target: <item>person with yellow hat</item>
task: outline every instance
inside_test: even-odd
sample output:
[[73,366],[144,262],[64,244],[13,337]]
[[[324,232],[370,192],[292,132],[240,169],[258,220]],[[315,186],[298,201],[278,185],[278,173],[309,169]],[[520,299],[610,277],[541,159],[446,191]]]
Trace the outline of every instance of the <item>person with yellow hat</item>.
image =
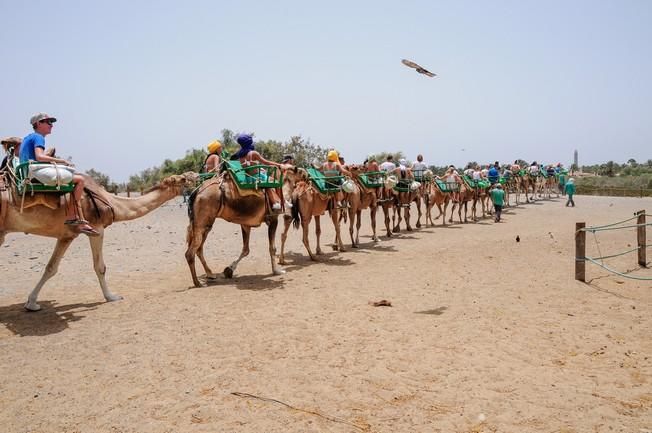
[[[326,162],[322,164],[321,170],[325,177],[340,177],[337,181],[333,180],[329,182],[334,183],[342,184],[342,180],[340,176],[345,176],[343,175],[351,176],[350,172],[345,169],[340,162],[338,153],[335,149],[328,151]],[[343,192],[340,191],[335,194],[336,207],[339,208],[345,207],[342,203],[344,196]]]
[[216,172],[219,171],[221,160],[221,155],[223,147],[221,141],[215,140],[207,145],[208,155],[205,160],[203,166],[202,171],[206,173]]

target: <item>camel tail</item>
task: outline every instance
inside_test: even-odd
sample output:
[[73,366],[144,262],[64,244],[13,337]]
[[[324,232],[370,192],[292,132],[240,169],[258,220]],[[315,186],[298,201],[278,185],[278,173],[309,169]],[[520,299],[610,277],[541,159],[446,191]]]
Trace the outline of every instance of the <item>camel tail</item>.
[[187,202],[188,210],[188,214],[190,221],[190,223],[192,223],[194,218],[194,202],[196,198],[199,188],[195,188],[188,197],[188,204]]
[[292,210],[291,208],[292,223],[295,229],[298,229],[300,225],[301,221],[300,211],[299,206],[299,201],[300,203],[298,196],[294,196],[292,199]]

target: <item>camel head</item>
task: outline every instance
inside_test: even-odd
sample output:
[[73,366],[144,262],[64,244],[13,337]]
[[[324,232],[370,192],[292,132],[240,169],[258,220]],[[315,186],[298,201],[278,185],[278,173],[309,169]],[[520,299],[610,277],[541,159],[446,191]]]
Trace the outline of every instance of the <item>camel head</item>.
[[187,172],[180,175],[172,175],[163,179],[156,185],[149,190],[151,191],[155,189],[171,189],[178,190],[180,194],[180,192],[183,187],[189,187],[194,186],[197,182],[199,178],[198,174],[194,172]]
[[309,176],[307,170],[303,168],[297,168],[297,181],[301,181],[308,182],[309,180]]

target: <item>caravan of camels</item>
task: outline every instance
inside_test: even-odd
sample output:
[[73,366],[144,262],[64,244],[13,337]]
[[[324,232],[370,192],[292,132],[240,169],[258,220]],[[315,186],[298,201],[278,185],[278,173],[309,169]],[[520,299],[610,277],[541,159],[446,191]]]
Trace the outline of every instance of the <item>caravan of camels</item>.
[[[295,167],[289,154],[282,163],[267,160],[256,151],[251,135],[241,134],[236,138],[241,150],[227,156],[218,140],[208,145],[209,154],[200,174],[190,172],[166,178],[138,198],[119,197],[106,191],[88,176],[75,174],[65,161],[45,151],[44,140],[56,119],[43,113],[31,117],[35,132],[23,140],[14,137],[1,141],[7,154],[0,176],[0,245],[8,232],[21,232],[54,238],[58,241],[43,274],[28,298],[25,308],[33,312],[40,309],[37,298],[45,283],[56,274],[62,258],[73,240],[81,233],[89,236],[95,270],[104,298],[108,301],[120,300],[120,296],[110,291],[105,278],[106,269],[102,251],[105,230],[115,222],[132,220],[145,215],[182,193],[188,193],[187,261],[194,286],[201,286],[195,267],[195,258],[199,257],[207,278],[216,278],[204,255],[203,248],[216,218],[240,225],[243,245],[240,256],[222,271],[226,279],[233,276],[240,261],[249,254],[249,241],[251,229],[265,223],[268,228],[269,255],[273,274],[283,274],[280,265],[285,265],[285,245],[290,227],[301,228],[303,244],[312,261],[322,254],[320,217],[328,212],[335,231],[334,250],[346,251],[340,228],[347,223],[352,248],[358,248],[363,209],[369,209],[372,240],[378,241],[376,218],[378,209],[382,209],[385,233],[388,238],[400,231],[403,220],[408,231],[412,231],[410,210],[413,202],[417,210],[416,227],[421,227],[422,205],[425,210],[424,225],[433,225],[440,217],[443,225],[453,222],[456,209],[458,223],[478,220],[489,214],[499,223],[502,207],[520,203],[522,193],[527,201],[562,193],[567,173],[560,164],[544,166],[534,162],[526,168],[515,163],[501,166],[498,162],[481,167],[468,166],[462,171],[451,165],[443,176],[437,176],[424,164],[421,154],[412,165],[402,158],[395,164],[391,155],[381,163],[371,156],[362,164],[345,164],[334,149],[329,151],[325,162],[306,167]],[[281,215],[284,221],[280,251],[277,258],[276,232]],[[314,252],[309,241],[309,227],[314,218],[316,240]],[[431,213],[436,205],[438,214],[435,218]]]

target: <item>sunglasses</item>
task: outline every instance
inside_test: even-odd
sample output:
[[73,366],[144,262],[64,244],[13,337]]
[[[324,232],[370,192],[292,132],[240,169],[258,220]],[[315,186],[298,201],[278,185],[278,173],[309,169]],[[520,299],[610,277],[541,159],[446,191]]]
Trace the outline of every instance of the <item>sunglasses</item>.
[[46,120],[41,120],[40,123],[45,123],[49,125],[50,126],[52,126],[55,122],[54,120],[48,119],[44,119]]

